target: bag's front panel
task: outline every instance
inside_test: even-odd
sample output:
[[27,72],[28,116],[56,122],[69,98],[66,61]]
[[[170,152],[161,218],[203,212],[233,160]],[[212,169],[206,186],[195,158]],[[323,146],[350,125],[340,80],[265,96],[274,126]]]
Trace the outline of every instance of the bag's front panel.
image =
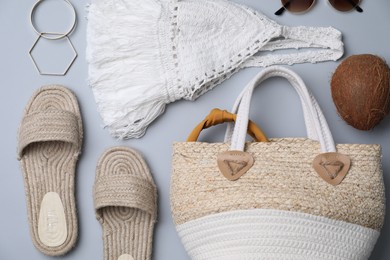
[[285,139],[272,139],[270,143],[253,143],[247,144],[246,151],[252,154],[255,162],[251,169],[237,181],[230,181],[223,177],[217,166],[217,154],[228,150],[229,144],[186,143],[176,143],[174,147],[172,185],[171,190],[171,201],[174,220],[179,225],[205,216],[229,211],[259,208],[301,212],[360,225],[372,229],[379,230],[383,224],[384,214],[384,191],[380,158],[380,147],[376,145],[351,145],[345,144],[337,146],[338,151],[349,156],[352,162],[349,172],[340,185],[333,186],[325,182],[313,169],[312,164],[314,157],[320,153],[319,143],[308,139],[287,138]]

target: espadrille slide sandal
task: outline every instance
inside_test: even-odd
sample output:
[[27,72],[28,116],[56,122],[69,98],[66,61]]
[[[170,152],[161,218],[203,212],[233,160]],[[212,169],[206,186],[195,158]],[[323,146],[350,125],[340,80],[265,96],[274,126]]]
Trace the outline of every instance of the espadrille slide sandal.
[[96,216],[102,226],[103,231],[104,257],[105,260],[147,260],[151,259],[153,232],[157,214],[157,190],[148,167],[140,154],[134,150],[124,147],[115,147],[108,150],[103,154],[98,163],[94,188],[94,202],[96,210]]
[[74,181],[76,164],[81,148],[83,133],[81,117],[77,100],[74,94],[65,87],[54,85],[43,87],[37,90],[28,103],[19,130],[18,155],[23,173],[30,229],[33,243],[42,253],[53,256],[63,255],[69,251],[76,243],[78,232],[74,190]]

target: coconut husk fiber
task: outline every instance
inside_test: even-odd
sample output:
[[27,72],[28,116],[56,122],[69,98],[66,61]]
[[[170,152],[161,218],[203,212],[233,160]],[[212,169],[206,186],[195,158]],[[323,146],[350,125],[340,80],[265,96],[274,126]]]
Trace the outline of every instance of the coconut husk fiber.
[[380,122],[390,111],[390,69],[384,60],[377,56],[369,54],[363,54],[359,55],[353,55],[344,60],[337,68],[332,77],[331,86],[332,97],[339,114],[347,123],[356,128],[362,130],[370,130]]

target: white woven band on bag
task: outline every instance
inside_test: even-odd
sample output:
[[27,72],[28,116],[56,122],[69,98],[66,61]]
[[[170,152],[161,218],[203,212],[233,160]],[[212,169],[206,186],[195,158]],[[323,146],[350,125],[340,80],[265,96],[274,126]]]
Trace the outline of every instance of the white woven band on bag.
[[280,66],[272,66],[261,71],[244,89],[240,94],[235,103],[231,112],[233,113],[237,113],[237,119],[235,125],[229,123],[225,137],[225,142],[231,141],[231,145],[230,150],[237,150],[242,151],[244,150],[246,134],[248,125],[250,104],[253,91],[261,82],[271,77],[282,77],[287,79],[298,93],[301,101],[308,137],[309,138],[320,142],[322,152],[336,152],[335,144],[327,122],[315,98],[309,91],[301,78],[294,72],[290,69]]

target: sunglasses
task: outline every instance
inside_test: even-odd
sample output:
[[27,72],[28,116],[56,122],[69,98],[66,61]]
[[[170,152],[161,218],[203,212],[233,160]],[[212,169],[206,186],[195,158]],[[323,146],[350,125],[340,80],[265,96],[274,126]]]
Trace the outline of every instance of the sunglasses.
[[[280,9],[275,12],[275,15],[281,15],[286,10],[293,13],[300,13],[304,12],[308,10],[314,5],[315,1],[316,0],[281,0],[282,6]],[[363,12],[363,8],[359,7],[360,0],[328,0],[328,1],[332,6],[335,9],[339,11],[344,12],[350,11],[354,9],[359,12]]]

